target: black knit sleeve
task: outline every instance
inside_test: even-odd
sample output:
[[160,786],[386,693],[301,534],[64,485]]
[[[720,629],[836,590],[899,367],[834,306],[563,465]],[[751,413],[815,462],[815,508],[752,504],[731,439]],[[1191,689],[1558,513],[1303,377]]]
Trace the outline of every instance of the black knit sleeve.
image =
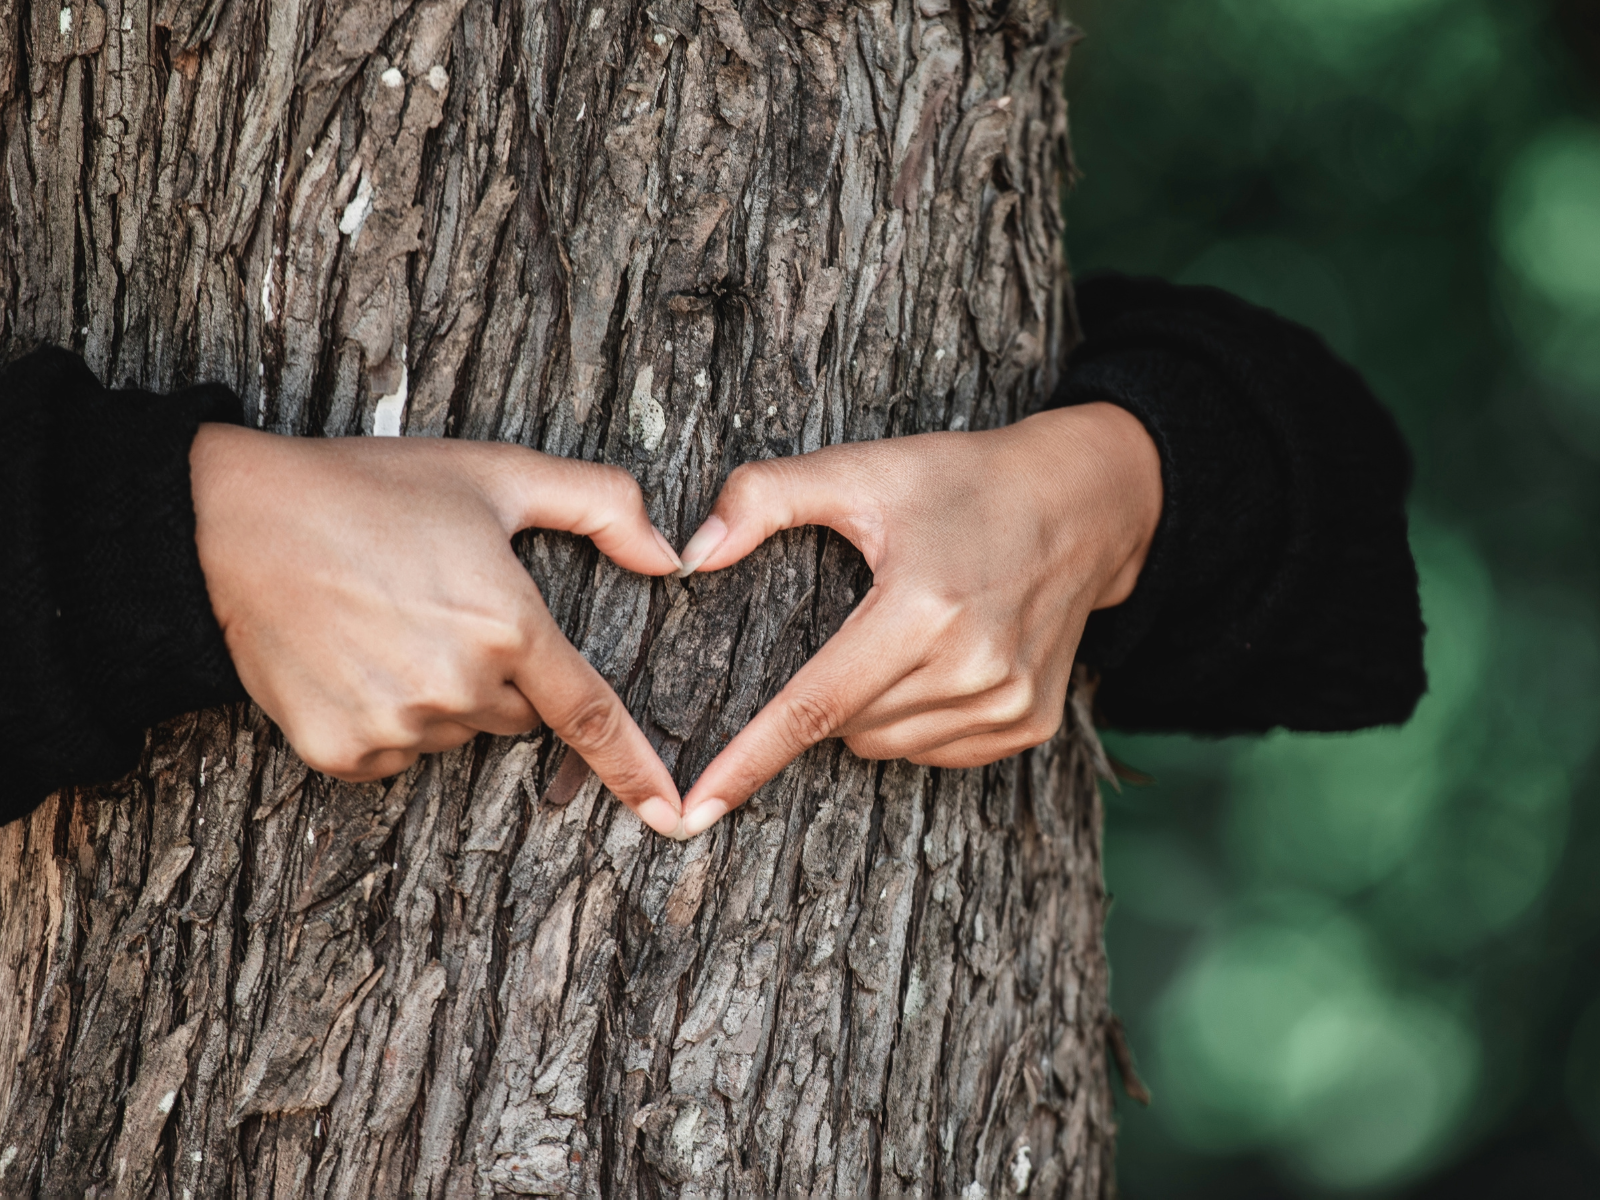
[[197,552],[187,455],[201,421],[240,421],[239,401],[226,387],[205,384],[168,396],[104,389],[77,355],[44,348],[0,369],[0,758],[0,822],[23,815],[60,785],[115,779],[136,764],[146,726],[178,713],[244,696],[212,612]]
[[1417,578],[1408,543],[1405,504],[1411,462],[1398,428],[1359,376],[1310,331],[1217,290],[1105,275],[1079,284],[1077,297],[1085,341],[1073,354],[1057,405],[1109,401],[1127,409],[1143,422],[1161,452],[1164,513],[1139,583],[1125,604],[1091,615],[1078,657],[1102,672],[1097,704],[1109,725],[1130,730],[1229,733],[1272,729],[1347,730],[1407,720],[1425,687]]

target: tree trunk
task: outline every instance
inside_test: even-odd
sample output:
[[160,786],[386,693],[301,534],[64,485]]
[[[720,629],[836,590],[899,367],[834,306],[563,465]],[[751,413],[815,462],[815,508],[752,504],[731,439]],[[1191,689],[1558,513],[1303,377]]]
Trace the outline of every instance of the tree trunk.
[[[1080,688],[1054,742],[982,771],[860,762],[833,741],[806,755],[714,833],[680,846],[649,834],[550,736],[480,740],[381,785],[346,785],[310,773],[255,708],[209,711],[155,729],[140,770],[108,788],[66,790],[0,834],[0,1194],[79,1197],[858,1196],[1110,1196],[1111,1133],[1096,743]],[[0,3],[0,356],[46,341],[76,347],[111,384],[231,383],[262,428],[300,435],[379,433],[502,439],[626,466],[670,537],[694,527],[733,464],[836,442],[1011,422],[1049,393],[1072,334],[1057,202],[1068,164],[1060,76],[1071,34],[1042,0],[744,0],[350,0],[128,0]],[[682,583],[629,576],[569,536],[529,535],[518,545],[556,614],[686,783],[838,624],[870,579],[850,546],[815,530],[783,535],[736,569]]]

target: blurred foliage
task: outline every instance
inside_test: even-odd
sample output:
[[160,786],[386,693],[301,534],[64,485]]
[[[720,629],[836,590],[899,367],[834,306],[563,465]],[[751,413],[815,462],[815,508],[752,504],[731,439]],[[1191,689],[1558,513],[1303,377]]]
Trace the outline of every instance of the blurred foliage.
[[1101,267],[1219,285],[1312,326],[1361,369],[1399,419],[1414,449],[1413,539],[1422,578],[1431,691],[1407,726],[1348,735],[1219,740],[1107,737],[1110,750],[1157,781],[1108,796],[1107,863],[1114,998],[1156,1101],[1148,1113],[1124,1103],[1120,1176],[1130,1198],[1419,1194],[1455,1164],[1445,1195],[1556,1195],[1552,1189],[1493,1191],[1487,1162],[1530,1127],[1600,1148],[1600,783],[1594,753],[1600,730],[1600,269],[1600,18],[1590,4],[1507,0],[1074,0],[1072,17],[1090,36],[1077,48],[1068,87],[1080,181],[1068,206],[1069,250],[1080,275]]

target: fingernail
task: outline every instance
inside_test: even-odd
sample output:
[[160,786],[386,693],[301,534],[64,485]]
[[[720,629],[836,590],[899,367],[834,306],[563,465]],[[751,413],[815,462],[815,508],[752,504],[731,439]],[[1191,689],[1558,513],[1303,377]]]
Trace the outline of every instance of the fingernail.
[[676,566],[676,571],[681,575],[683,571],[683,564],[677,553],[660,530],[652,525],[652,531],[660,547],[667,556]]
[[724,801],[717,799],[706,799],[683,817],[683,837],[691,838],[705,831],[728,813],[728,806]]
[[681,554],[682,567],[679,573],[680,577],[685,577],[693,572],[717,549],[727,536],[728,528],[720,518],[711,515],[691,538]]
[[637,813],[644,822],[658,833],[668,837],[680,840],[687,836],[683,831],[681,816],[675,807],[661,797],[650,797],[638,806]]

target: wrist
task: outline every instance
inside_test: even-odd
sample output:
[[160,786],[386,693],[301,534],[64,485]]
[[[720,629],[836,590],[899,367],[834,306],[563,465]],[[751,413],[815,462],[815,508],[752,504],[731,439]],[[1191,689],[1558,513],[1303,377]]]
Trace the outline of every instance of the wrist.
[[252,444],[270,436],[226,423],[201,423],[189,448],[191,498],[195,517],[195,543],[213,614],[225,630],[228,623],[229,595],[239,553],[256,542],[262,532],[249,520],[249,506],[234,503],[242,490],[247,497],[253,486],[249,477],[254,469]]
[[1090,530],[1093,577],[1087,591],[1093,598],[1090,609],[1108,608],[1124,602],[1133,592],[1160,523],[1164,500],[1160,453],[1142,422],[1128,410],[1105,401],[1042,412],[1015,427],[1037,426],[1026,431],[1041,457],[1041,474],[1053,490],[1053,508],[1059,512],[1062,527]]

